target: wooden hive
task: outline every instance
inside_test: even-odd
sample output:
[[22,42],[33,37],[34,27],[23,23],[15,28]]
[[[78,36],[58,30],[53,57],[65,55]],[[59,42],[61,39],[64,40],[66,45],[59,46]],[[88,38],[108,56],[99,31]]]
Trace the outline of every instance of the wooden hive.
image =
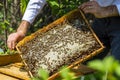
[[60,67],[65,66],[63,65],[68,65],[68,68],[71,68],[80,63],[96,55],[101,52],[104,48],[104,47],[97,37],[93,31],[84,15],[81,10],[76,9],[63,16],[52,23],[30,35],[30,36],[25,37],[23,40],[18,43],[16,47],[20,54],[25,64],[28,68],[30,74],[35,75],[37,74],[37,70],[40,68],[44,69],[48,71],[50,75],[49,80],[53,80],[57,75],[58,77]]
[[0,55],[0,79],[5,80],[30,80],[30,77],[26,69],[25,68],[24,63],[23,65],[22,60],[19,54],[17,53],[13,54],[11,54],[7,55],[9,54]]

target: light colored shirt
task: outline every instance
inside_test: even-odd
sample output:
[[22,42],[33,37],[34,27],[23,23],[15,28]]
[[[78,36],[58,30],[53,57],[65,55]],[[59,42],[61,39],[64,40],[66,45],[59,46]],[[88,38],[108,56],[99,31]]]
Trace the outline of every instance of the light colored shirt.
[[46,4],[46,0],[30,0],[28,4],[25,12],[23,16],[22,20],[26,20],[27,21],[31,24],[32,24],[35,18],[40,12],[45,4]]
[[118,10],[120,16],[120,0],[96,0],[99,4],[101,6],[105,7],[111,5],[116,5],[116,6]]
[[[22,20],[26,20],[27,21],[31,24],[32,24],[35,18],[39,13],[42,9],[46,2],[46,0],[30,0],[27,7],[23,17]],[[99,5],[104,7],[107,6],[112,5],[116,5],[119,13],[120,15],[120,0],[96,0],[99,4]],[[92,1],[94,0],[89,0]]]

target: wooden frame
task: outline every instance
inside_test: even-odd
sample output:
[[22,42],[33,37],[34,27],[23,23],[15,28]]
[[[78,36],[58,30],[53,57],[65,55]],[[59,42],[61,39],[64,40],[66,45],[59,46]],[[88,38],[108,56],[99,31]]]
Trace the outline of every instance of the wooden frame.
[[[93,52],[89,55],[86,56],[82,59],[80,59],[74,62],[66,68],[71,68],[77,65],[78,64],[79,64],[85,61],[86,60],[87,60],[96,55],[102,51],[103,51],[104,47],[103,45],[98,38],[92,29],[89,23],[84,14],[81,10],[76,9],[72,11],[58,19],[57,20],[50,24],[45,27],[44,27],[41,29],[37,31],[29,36],[26,37],[21,41],[17,44],[16,48],[19,53],[20,53],[22,59],[22,54],[20,50],[19,51],[19,47],[32,40],[33,39],[39,34],[46,32],[52,28],[60,23],[64,22],[64,20],[69,19],[75,18],[73,17],[76,15],[81,15],[87,25],[95,38],[101,47],[97,50]],[[58,72],[54,74],[47,79],[49,80],[54,80],[58,75],[59,77],[59,72]],[[29,70],[28,66],[27,69],[31,77],[33,77],[30,71]],[[23,61],[25,65],[26,67],[27,65],[24,60],[23,58]]]

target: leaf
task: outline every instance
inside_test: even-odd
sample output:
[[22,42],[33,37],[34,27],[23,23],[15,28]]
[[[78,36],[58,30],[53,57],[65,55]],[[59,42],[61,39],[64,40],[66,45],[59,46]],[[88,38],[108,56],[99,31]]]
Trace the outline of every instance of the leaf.
[[62,68],[60,74],[63,79],[64,80],[74,80],[75,76],[75,74],[71,72],[69,68],[66,68],[66,66]]
[[104,64],[104,68],[108,70],[110,70],[114,62],[114,61],[113,57],[109,57],[111,56],[104,58],[103,62]]
[[11,32],[15,31],[14,30],[14,29],[10,27],[9,30]]
[[88,62],[88,66],[97,70],[102,71],[100,72],[105,72],[105,70],[103,62],[100,60],[96,60]]
[[39,80],[39,78],[34,77],[32,78],[30,79],[32,80]]
[[59,4],[55,1],[50,1],[49,4],[50,2],[50,6],[55,7],[53,6],[59,7]]
[[0,48],[0,54],[5,52],[3,50],[3,49]]
[[50,1],[48,2],[52,9],[52,14],[54,15],[58,13],[59,11],[59,3],[58,5],[57,1]]
[[3,6],[2,2],[1,4],[0,2],[0,6]]
[[49,76],[48,72],[46,70],[40,69],[39,68],[38,74],[43,80],[47,80]]
[[0,24],[0,25],[2,29],[6,29],[5,23],[4,22]]
[[115,72],[120,78],[120,63],[115,70]]
[[4,16],[2,12],[0,12],[0,21]]
[[20,8],[22,13],[24,13],[26,9],[27,5],[29,1],[30,0],[21,0],[21,4]]
[[108,70],[109,74],[110,73],[114,72],[115,69],[118,65],[119,64],[117,60],[113,59],[115,58],[111,56],[107,56],[109,57],[104,58],[103,62],[104,66],[105,69]]
[[6,20],[3,22],[7,25],[10,25],[10,23]]

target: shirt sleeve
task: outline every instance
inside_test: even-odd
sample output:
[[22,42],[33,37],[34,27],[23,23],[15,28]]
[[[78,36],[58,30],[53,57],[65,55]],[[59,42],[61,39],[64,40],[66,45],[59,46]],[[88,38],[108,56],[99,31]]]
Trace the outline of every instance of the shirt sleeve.
[[39,13],[42,9],[46,2],[46,0],[30,0],[28,4],[25,12],[23,16],[22,20],[26,20],[27,21],[31,24],[32,24],[35,18]]
[[120,4],[116,4],[118,10],[119,16],[120,14]]

